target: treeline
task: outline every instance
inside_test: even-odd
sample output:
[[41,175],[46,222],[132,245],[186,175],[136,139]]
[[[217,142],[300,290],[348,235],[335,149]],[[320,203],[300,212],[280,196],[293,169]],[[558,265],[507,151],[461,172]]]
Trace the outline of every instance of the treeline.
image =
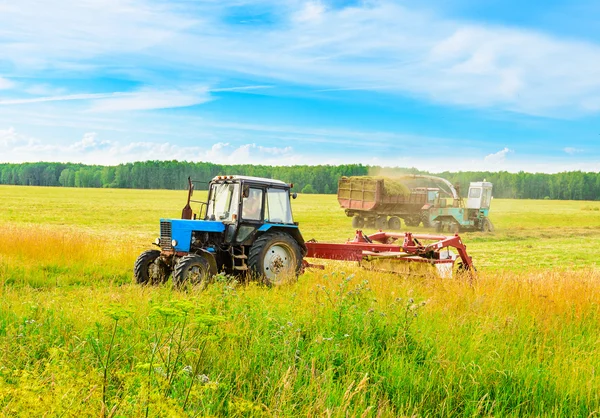
[[167,189],[187,189],[187,178],[207,182],[196,184],[197,189],[206,189],[207,184],[214,176],[234,174],[278,179],[294,184],[294,190],[312,193],[336,193],[338,178],[342,176],[367,175],[369,167],[354,164],[334,166],[274,166],[252,165],[222,165],[202,162],[198,163],[171,161],[147,161],[110,166],[88,165],[65,163],[46,163],[0,164],[0,184],[46,186],[106,188]]
[[[202,162],[198,163],[171,161],[148,161],[112,166],[89,165],[65,163],[46,163],[0,164],[0,184],[72,187],[158,189],[186,189],[188,176],[207,183],[216,175],[235,174],[279,179],[296,185],[295,190],[307,193],[336,193],[338,179],[342,176],[360,176],[380,173],[387,176],[393,176],[397,174],[430,174],[416,169],[382,169],[359,164],[306,166],[222,165]],[[470,181],[488,180],[494,184],[493,195],[498,198],[513,198],[579,200],[600,200],[600,174],[592,172],[567,172],[552,174],[518,172],[520,173],[503,172],[446,172],[435,174],[461,186],[463,194],[467,192]],[[198,184],[198,188],[206,188],[206,184]]]

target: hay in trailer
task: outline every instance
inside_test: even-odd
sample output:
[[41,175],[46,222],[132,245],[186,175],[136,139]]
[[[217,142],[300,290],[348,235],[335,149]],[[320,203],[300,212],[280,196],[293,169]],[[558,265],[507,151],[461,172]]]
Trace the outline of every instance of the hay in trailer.
[[411,192],[409,188],[403,183],[399,180],[387,177],[373,176],[352,176],[347,178],[351,185],[352,189],[361,189],[364,183],[372,183],[374,189],[375,189],[377,180],[383,180],[384,193],[389,196],[408,196]]

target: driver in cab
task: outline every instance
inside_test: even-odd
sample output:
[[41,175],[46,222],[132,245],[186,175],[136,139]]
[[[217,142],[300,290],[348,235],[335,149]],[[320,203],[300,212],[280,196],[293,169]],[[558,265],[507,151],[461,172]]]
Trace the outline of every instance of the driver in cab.
[[242,215],[243,219],[250,220],[261,220],[262,198],[262,191],[258,189],[250,189],[244,193]]

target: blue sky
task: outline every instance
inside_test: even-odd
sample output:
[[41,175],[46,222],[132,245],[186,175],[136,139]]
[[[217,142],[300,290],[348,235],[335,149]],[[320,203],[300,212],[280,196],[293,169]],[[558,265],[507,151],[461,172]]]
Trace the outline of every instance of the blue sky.
[[331,164],[350,163],[421,168],[432,171],[455,170],[495,170],[547,172],[570,170],[600,171],[600,1],[433,0],[377,1],[113,0],[22,0],[0,3],[0,162],[65,161],[106,164],[153,159],[269,164]]

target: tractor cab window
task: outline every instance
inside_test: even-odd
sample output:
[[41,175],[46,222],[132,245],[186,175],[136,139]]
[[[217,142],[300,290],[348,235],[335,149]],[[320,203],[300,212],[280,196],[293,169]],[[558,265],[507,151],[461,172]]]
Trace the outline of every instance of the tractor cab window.
[[291,224],[293,221],[290,205],[289,194],[287,190],[271,188],[267,189],[267,197],[265,215],[265,222]]
[[481,188],[471,188],[469,191],[469,198],[480,198],[481,196]]
[[483,195],[481,207],[485,209],[489,208],[491,203],[491,199],[492,191],[490,188],[485,188],[483,191]]
[[211,188],[207,211],[207,219],[212,220],[224,221],[225,222],[234,220],[234,214],[237,218],[239,201],[239,184],[217,183],[219,184],[213,184]]
[[251,187],[244,190],[243,200],[242,205],[242,218],[246,220],[251,220],[258,221],[262,220],[261,215],[262,215],[263,193],[263,189],[251,188]]

